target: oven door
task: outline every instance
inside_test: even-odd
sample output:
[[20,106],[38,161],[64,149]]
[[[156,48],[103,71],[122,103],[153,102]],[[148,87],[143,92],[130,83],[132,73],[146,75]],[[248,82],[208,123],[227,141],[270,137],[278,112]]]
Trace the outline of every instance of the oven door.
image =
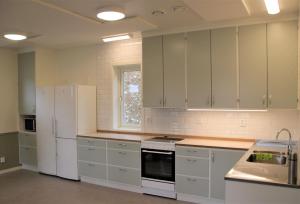
[[143,148],[141,152],[142,156],[142,177],[146,179],[151,179],[158,180],[162,181],[175,182],[175,152],[173,151],[156,150],[152,149],[145,149]]

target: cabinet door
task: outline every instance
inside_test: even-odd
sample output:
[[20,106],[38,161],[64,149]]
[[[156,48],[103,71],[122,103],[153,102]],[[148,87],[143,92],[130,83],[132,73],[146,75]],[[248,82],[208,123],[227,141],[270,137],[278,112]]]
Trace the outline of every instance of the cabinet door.
[[191,32],[187,34],[187,100],[187,104],[188,108],[211,108],[211,75],[210,40],[210,30],[202,31]]
[[143,65],[142,69],[143,77],[143,103],[144,107],[163,107],[163,65],[162,36],[152,37],[144,38],[142,47],[143,57]]
[[220,29],[216,29],[211,31],[211,47],[212,69],[212,104],[213,108],[236,108],[237,104],[236,102],[237,96],[237,52],[236,45],[237,47],[236,38],[236,28],[224,28]]
[[36,101],[35,92],[35,54],[34,52],[31,52],[27,53],[22,53],[18,55],[18,59],[19,79],[19,108],[20,114],[25,115],[35,115],[35,99]]
[[185,80],[185,39],[184,34],[173,34],[164,36],[163,41],[164,66],[164,87],[165,103],[165,107],[176,108],[185,108],[186,91]]
[[211,161],[211,197],[214,198],[220,199],[224,199],[225,195],[225,182],[224,178],[227,173],[235,164],[242,156],[245,152],[244,151],[230,150],[212,150]]
[[297,54],[298,38],[297,25],[297,21],[288,21],[290,22],[272,23],[267,25],[267,30],[268,62],[268,82],[269,108],[297,108]]
[[258,25],[244,26],[239,27],[239,72],[240,104],[240,109],[262,109],[266,108],[267,104],[266,98],[267,90],[267,66],[266,33],[266,24],[262,24]]

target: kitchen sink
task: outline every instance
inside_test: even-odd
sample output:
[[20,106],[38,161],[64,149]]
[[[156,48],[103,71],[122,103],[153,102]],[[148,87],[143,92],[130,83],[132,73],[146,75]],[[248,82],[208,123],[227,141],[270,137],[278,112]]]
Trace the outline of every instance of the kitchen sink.
[[253,151],[252,155],[251,153],[247,160],[248,162],[261,163],[270,164],[281,165],[285,165],[287,161],[287,158],[284,152],[268,151]]

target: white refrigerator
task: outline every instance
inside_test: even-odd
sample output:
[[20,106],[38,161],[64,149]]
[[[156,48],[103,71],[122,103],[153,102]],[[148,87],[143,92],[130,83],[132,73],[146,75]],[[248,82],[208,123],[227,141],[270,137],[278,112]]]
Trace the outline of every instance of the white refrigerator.
[[77,144],[76,139],[77,135],[96,131],[96,86],[66,85],[67,86],[45,87],[41,87],[37,88],[36,104],[37,138],[38,170],[42,173],[53,175],[68,179],[78,180],[77,151]]

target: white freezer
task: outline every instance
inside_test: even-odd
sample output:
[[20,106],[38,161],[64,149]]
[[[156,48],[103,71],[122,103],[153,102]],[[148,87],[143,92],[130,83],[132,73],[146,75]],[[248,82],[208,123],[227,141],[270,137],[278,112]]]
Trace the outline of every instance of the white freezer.
[[77,144],[76,139],[67,139],[57,138],[57,176],[64,178],[75,180],[79,180],[78,174],[77,155]]

